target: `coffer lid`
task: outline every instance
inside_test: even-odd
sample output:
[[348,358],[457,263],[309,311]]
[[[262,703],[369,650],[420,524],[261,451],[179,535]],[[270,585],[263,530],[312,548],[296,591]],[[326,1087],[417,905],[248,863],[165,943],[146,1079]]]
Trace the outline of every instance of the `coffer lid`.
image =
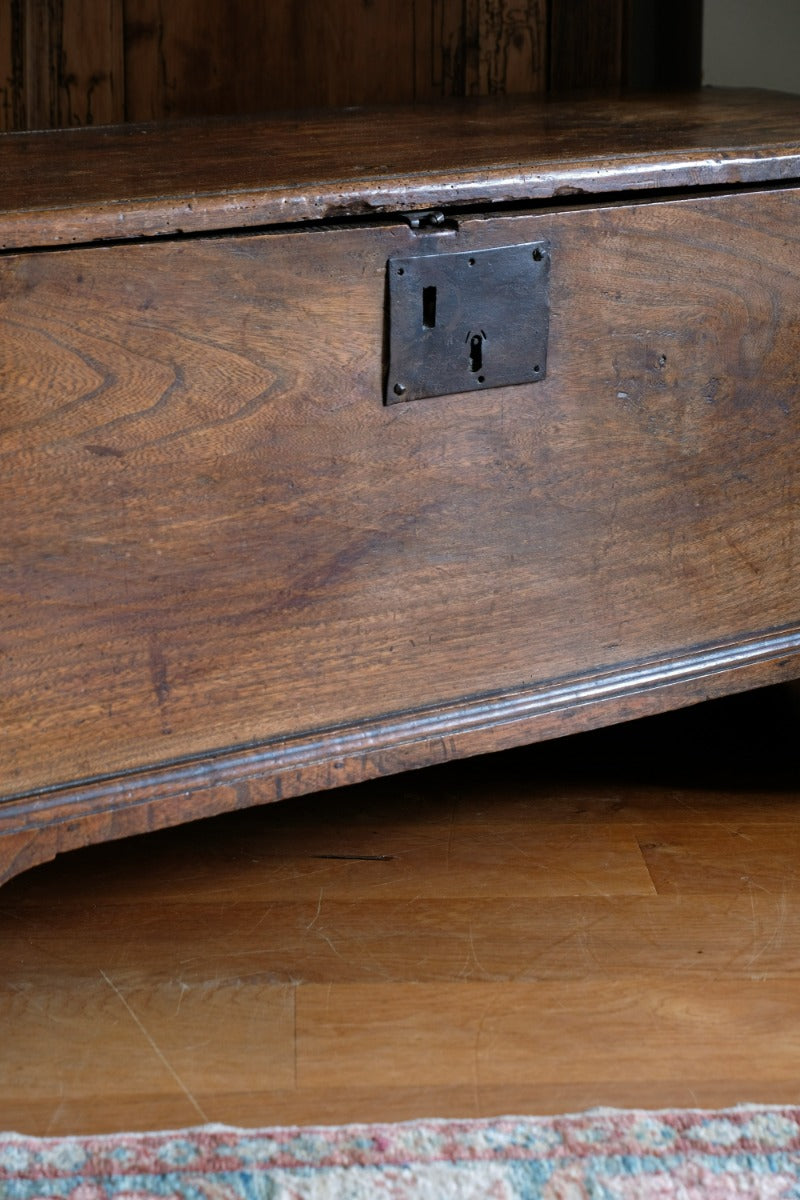
[[16,248],[316,221],[433,208],[486,206],[555,198],[800,179],[800,97],[770,92],[706,89],[688,95],[571,99],[496,97],[376,110],[362,109],[6,134],[0,136],[0,247]]

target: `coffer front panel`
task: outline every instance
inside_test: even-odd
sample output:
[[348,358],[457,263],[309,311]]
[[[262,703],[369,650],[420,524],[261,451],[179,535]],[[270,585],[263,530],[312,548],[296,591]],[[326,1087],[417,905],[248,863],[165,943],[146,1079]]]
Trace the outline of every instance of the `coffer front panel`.
[[[798,364],[800,360],[800,192],[789,190],[462,220],[457,232],[418,234],[400,224],[97,247],[10,256],[0,261],[0,643],[0,795],[7,796],[374,720],[670,657],[787,628],[798,621]],[[387,263],[392,257],[542,242],[549,247],[549,325],[546,379],[385,406]]]

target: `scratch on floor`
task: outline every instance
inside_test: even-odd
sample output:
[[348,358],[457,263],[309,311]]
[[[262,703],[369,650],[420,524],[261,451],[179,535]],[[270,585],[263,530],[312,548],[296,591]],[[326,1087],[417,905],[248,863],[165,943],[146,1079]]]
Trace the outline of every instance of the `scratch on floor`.
[[491,974],[483,965],[478,956],[475,945],[473,924],[470,920],[468,928],[468,938],[469,948],[468,955],[461,973],[462,975],[466,973],[470,965],[470,961],[486,979],[491,978]]
[[[776,949],[781,945],[788,916],[787,897],[785,886],[776,906],[776,920],[775,927],[772,933],[761,946],[748,960],[745,965],[747,970],[770,949]],[[757,925],[753,895],[751,886],[750,894],[753,911],[753,918],[754,932],[756,932]]]
[[307,925],[306,930],[308,931],[314,926],[320,915],[323,897],[324,888],[320,888],[319,897],[316,912],[311,922]]
[[44,1136],[50,1136],[51,1132],[56,1125],[61,1116],[63,1110],[65,1106],[64,1097],[64,1086],[63,1081],[59,1081],[58,1088],[59,1092],[57,1104],[49,1119],[47,1126],[44,1132]]
[[482,1090],[481,1069],[481,1042],[487,1021],[495,1015],[496,1006],[491,1004],[482,1011],[479,1018],[472,1045],[472,1082],[474,1114],[477,1118],[481,1112],[481,1094]]
[[336,956],[340,958],[344,957],[334,944],[331,938],[322,930],[318,930],[317,933],[320,938],[325,941]]
[[123,994],[103,970],[99,969],[100,974],[106,983],[121,1001],[128,1013],[150,1045],[157,1056],[200,1117],[204,1123],[209,1123],[209,1119],[191,1092],[169,1062]]

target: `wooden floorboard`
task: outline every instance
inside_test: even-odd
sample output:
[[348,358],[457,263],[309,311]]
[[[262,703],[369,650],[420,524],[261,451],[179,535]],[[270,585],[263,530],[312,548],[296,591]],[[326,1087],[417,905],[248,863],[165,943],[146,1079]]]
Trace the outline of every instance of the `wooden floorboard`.
[[0,1127],[44,1135],[178,1127],[212,1121],[249,1125],[571,1111],[595,1105],[723,1105],[746,1101],[800,1103],[800,788],[795,694],[785,687],[536,747],[343,789],[73,853],[19,877],[0,889]]

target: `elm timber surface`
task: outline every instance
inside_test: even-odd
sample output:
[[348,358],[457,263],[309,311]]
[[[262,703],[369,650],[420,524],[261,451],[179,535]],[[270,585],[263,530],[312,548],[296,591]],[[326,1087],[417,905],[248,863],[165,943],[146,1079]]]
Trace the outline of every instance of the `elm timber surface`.
[[707,89],[690,93],[611,97],[602,95],[573,100],[515,96],[478,98],[415,106],[316,112],[7,134],[0,137],[0,247],[14,248],[358,216],[439,206],[480,206],[572,195],[787,180],[800,177],[800,97],[769,92]]
[[[796,603],[798,544],[795,424],[800,238],[793,224],[800,192],[781,192],[461,223],[462,249],[549,238],[553,265],[549,379],[530,389],[527,403],[510,387],[388,408],[375,403],[386,256],[413,248],[414,235],[404,227],[113,248],[8,258],[3,263],[6,369],[15,379],[0,491],[10,627],[20,631],[0,701],[5,737],[2,791],[13,795],[320,728],[570,676],[579,664],[632,663],[782,624]],[[746,296],[730,265],[746,248],[753,260]],[[338,271],[331,261],[350,266],[346,307],[337,305]],[[613,358],[598,371],[596,345],[613,344]],[[772,383],[762,398],[751,384],[759,371]],[[787,238],[798,250],[785,262]]]
[[599,1104],[661,1106],[800,1101],[800,1026],[797,1003],[800,950],[798,710],[787,689],[772,689],[471,762],[455,763],[73,853],[13,880],[0,893],[0,1127],[40,1135],[186,1126],[207,1120],[249,1125],[571,1111]]
[[[0,241],[0,311],[0,880],[73,847],[457,757],[561,735],[800,675],[798,448],[800,100],[775,93],[705,92],[677,98],[559,102],[529,99],[171,126],[7,135],[0,140]],[[547,379],[384,407],[387,261],[393,257],[546,241],[550,249]],[[436,232],[413,230],[395,209],[425,200],[448,205]]]

